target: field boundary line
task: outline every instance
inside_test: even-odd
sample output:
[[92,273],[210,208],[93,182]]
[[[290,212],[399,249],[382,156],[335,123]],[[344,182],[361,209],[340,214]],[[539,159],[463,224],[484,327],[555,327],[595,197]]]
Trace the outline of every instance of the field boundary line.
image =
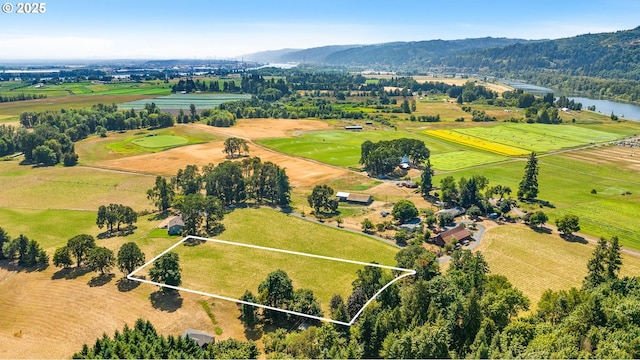
[[[288,250],[272,248],[261,246],[208,238],[191,235],[188,235],[160,253],[150,260],[127,275],[127,279],[153,285],[215,298],[242,304],[279,312],[337,324],[347,326],[352,326],[368,305],[372,302],[385,290],[394,283],[407,276],[412,276],[416,274],[415,270],[359,261],[306,253]],[[373,295],[349,322],[340,321],[332,319],[298,312],[232,298],[229,297],[162,283],[140,278],[134,276],[140,271],[154,262],[167,253],[190,239],[205,241],[234,246],[244,247],[293,255],[310,257],[325,260],[334,261],[374,267],[398,271],[403,273],[386,284]]]

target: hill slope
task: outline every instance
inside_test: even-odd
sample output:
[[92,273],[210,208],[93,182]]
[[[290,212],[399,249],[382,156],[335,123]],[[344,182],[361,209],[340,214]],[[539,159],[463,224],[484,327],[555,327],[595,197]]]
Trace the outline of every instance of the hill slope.
[[588,34],[567,38],[546,41],[515,44],[506,47],[485,49],[462,54],[444,61],[445,65],[471,72],[488,71],[494,73],[511,73],[543,70],[566,75],[629,79],[640,80],[640,27],[634,29],[609,33]]

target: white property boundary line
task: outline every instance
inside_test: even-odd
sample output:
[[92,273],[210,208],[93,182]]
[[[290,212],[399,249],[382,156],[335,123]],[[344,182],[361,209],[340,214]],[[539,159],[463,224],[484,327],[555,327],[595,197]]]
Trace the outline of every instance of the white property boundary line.
[[[391,285],[402,278],[416,274],[415,270],[376,264],[312,254],[247,244],[207,238],[189,235],[168,248],[140,267],[127,275],[127,279],[158,286],[215,298],[252,306],[299,316],[322,321],[348,326],[352,326],[368,305],[380,294]],[[298,312],[245,301],[228,297],[161,283],[135,277],[134,275],[170,251],[189,239],[208,241],[223,244],[250,248],[315,258],[374,267],[399,271],[405,273],[390,281],[371,297],[349,322],[345,322]]]

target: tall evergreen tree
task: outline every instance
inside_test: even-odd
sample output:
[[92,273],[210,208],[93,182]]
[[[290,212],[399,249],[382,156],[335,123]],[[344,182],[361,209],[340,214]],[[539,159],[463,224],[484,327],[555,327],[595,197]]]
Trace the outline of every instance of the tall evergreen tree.
[[538,192],[538,182],[537,178],[539,170],[538,165],[537,157],[535,152],[533,152],[529,155],[527,163],[525,166],[523,178],[519,185],[518,196],[519,199],[536,199]]
[[432,178],[434,174],[434,172],[431,166],[430,160],[427,160],[427,162],[423,171],[421,175],[421,185],[420,190],[422,195],[424,196],[428,196],[430,192],[433,188]]

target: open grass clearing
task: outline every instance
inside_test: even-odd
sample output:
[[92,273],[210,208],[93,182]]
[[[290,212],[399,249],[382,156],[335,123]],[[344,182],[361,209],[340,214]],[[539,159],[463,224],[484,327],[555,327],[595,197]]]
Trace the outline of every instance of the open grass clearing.
[[116,172],[78,166],[69,168],[57,166],[53,167],[33,168],[29,166],[20,166],[17,161],[0,162],[0,187],[2,191],[0,198],[0,207],[19,209],[23,208],[34,209],[75,209],[96,211],[100,204],[121,203],[132,207],[138,211],[153,207],[146,198],[146,190],[153,187],[155,178],[151,176],[137,174]]
[[[566,290],[572,287],[580,287],[587,272],[587,261],[591,256],[594,248],[594,244],[586,244],[565,241],[556,234],[538,233],[523,225],[509,225],[496,227],[487,231],[477,250],[481,251],[488,263],[492,274],[500,274],[506,276],[513,285],[522,291],[531,301],[534,310],[542,294],[546,289],[559,290]],[[632,276],[640,273],[640,258],[624,254],[621,276]]]
[[131,142],[139,146],[150,148],[168,148],[182,145],[186,144],[190,141],[183,137],[172,135],[156,135],[152,136],[147,136],[136,139]]
[[126,156],[141,154],[152,153],[165,150],[176,147],[191,144],[197,144],[219,140],[220,137],[211,132],[200,131],[200,128],[190,124],[179,124],[169,128],[154,130],[133,130],[122,133],[113,132],[108,134],[107,138],[102,138],[95,136],[81,141],[76,144],[76,150],[80,157],[80,164],[91,164],[97,161],[120,158]]
[[374,142],[403,138],[411,138],[423,140],[428,148],[433,152],[441,152],[452,151],[456,149],[438,141],[433,141],[428,137],[402,131],[372,131],[352,132],[344,130],[334,130],[332,131],[321,131],[307,132],[291,138],[265,139],[258,141],[259,144],[283,153],[305,157],[332,165],[347,167],[358,166],[361,153],[361,144],[367,140]]
[[[210,239],[196,245],[189,245],[189,240],[180,240],[172,250],[180,256],[183,282],[180,287],[187,290],[202,292],[218,296],[239,300],[246,290],[257,293],[258,285],[266,279],[268,274],[277,270],[282,270],[291,278],[295,289],[310,289],[318,299],[326,316],[321,316],[328,319],[329,305],[332,296],[338,294],[343,298],[348,298],[351,292],[351,284],[357,277],[357,272],[368,265],[352,263],[349,259],[327,258],[319,258],[308,254],[287,252],[287,250],[259,247],[222,240]],[[134,276],[148,274],[150,264],[141,268]],[[381,269],[386,273],[391,274],[389,269]],[[317,271],[323,269],[322,273]]]

